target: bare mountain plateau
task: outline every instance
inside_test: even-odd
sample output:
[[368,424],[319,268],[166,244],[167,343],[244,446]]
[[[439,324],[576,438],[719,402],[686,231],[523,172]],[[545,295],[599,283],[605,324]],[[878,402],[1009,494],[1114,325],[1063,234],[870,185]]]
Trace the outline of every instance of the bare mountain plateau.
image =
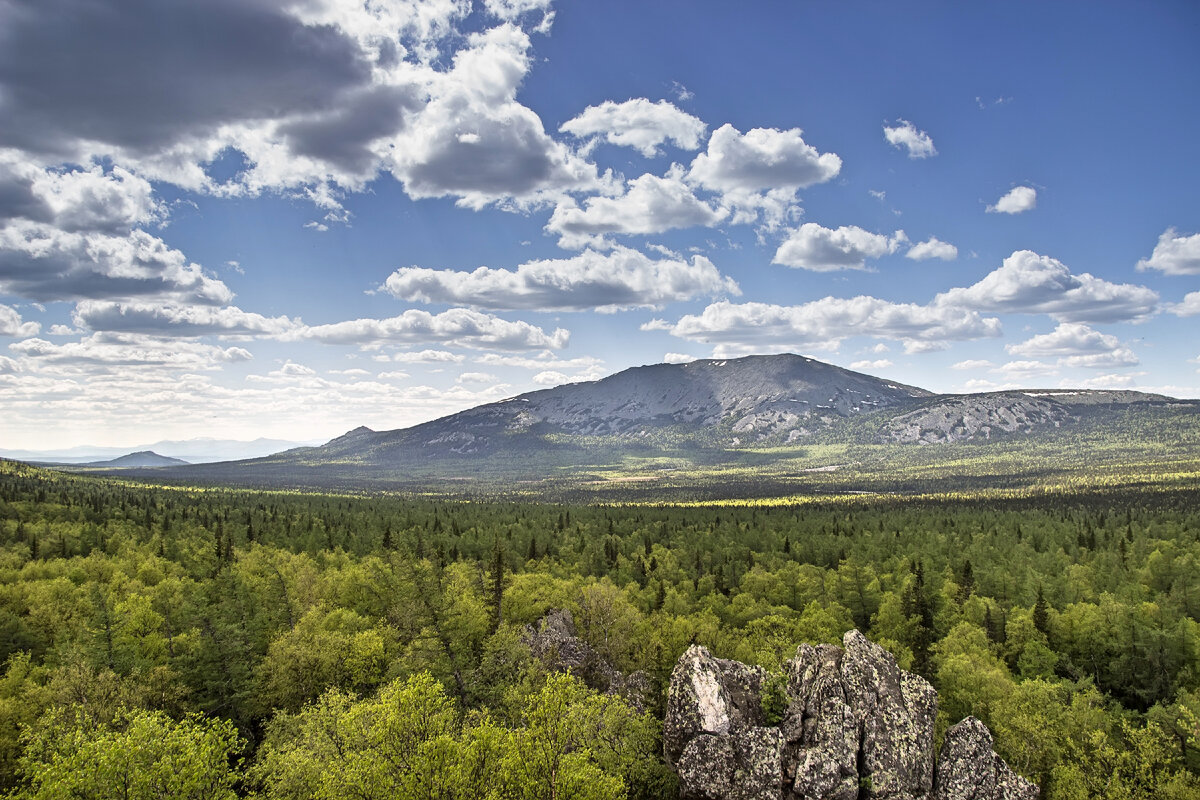
[[1095,479],[1115,470],[1132,479],[1139,470],[1159,471],[1174,464],[1193,476],[1200,451],[1200,403],[1133,391],[1095,390],[1029,390],[947,395],[863,374],[797,355],[783,354],[635,367],[594,382],[568,384],[480,406],[408,428],[380,432],[361,426],[320,446],[291,449],[265,458],[154,469],[154,480],[265,486],[420,491],[444,494],[507,493],[541,496],[624,496],[704,499],[810,492],[935,491],[1028,485],[1085,471]]

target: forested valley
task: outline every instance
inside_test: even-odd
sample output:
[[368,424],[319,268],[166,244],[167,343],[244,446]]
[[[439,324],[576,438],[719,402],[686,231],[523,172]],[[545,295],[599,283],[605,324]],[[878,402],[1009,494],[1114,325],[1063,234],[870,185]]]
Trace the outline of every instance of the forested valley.
[[[664,798],[678,795],[660,752],[663,701],[672,666],[690,643],[763,668],[782,705],[781,666],[802,642],[835,642],[856,627],[934,684],[941,700],[938,732],[973,714],[993,731],[997,753],[1051,798],[1196,798],[1200,792],[1200,511],[1196,488],[1147,487],[1005,496],[834,498],[776,504],[575,506],[149,486],[52,472],[0,461],[0,790],[18,798]],[[570,610],[580,637],[617,671],[644,673],[649,688],[640,704],[545,667],[528,647],[526,630],[552,609]]]

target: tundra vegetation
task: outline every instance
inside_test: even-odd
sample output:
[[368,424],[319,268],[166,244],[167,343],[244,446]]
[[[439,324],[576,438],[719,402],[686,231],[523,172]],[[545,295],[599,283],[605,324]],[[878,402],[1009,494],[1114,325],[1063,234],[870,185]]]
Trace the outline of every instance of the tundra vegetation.
[[[1195,798],[1200,792],[1200,495],[1193,473],[1054,487],[940,496],[837,496],[755,503],[569,505],[142,485],[0,462],[0,782],[15,798],[621,798],[668,798],[678,791],[660,753],[664,691],[676,659],[694,642],[721,656],[764,667],[780,693],[779,669],[801,643],[839,642],[846,629],[858,628],[937,688],[941,709],[937,735],[970,714],[991,728],[998,754],[1052,798]],[[618,671],[645,673],[651,688],[643,707],[542,666],[525,643],[525,628],[553,609],[569,609],[581,638]]]

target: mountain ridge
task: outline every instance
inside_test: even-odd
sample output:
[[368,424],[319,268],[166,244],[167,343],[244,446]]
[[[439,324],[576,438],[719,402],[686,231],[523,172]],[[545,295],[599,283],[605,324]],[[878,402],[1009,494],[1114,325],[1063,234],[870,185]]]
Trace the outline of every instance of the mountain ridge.
[[[908,490],[936,485],[931,475],[955,476],[959,485],[1013,485],[1015,473],[1039,481],[1053,460],[1059,472],[1077,470],[1090,460],[1118,465],[1159,463],[1167,456],[1200,454],[1200,402],[1124,390],[1029,389],[972,394],[940,394],[796,355],[782,354],[634,367],[598,380],[537,390],[404,428],[379,431],[361,425],[319,446],[299,448],[257,459],[154,470],[147,478],[243,485],[448,492],[537,493],[549,486],[556,495],[598,485],[641,497],[638,490],[667,485],[675,493],[762,495],[769,492],[878,490],[902,484],[900,471],[910,469]],[[979,447],[1036,449],[1005,453],[1002,467]],[[956,465],[974,458],[970,476]]]

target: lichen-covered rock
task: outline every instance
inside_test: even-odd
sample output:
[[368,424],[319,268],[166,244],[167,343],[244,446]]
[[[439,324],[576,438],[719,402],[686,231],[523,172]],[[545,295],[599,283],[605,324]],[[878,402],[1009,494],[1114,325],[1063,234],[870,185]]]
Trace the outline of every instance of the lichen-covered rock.
[[596,655],[591,647],[577,637],[572,615],[570,611],[565,609],[552,609],[537,623],[525,627],[525,640],[534,655],[550,668],[563,671],[580,672],[597,660]]
[[1038,787],[1015,774],[993,750],[993,738],[982,722],[973,717],[967,717],[947,731],[937,766],[934,800],[1037,800],[1039,793]]
[[778,728],[764,728],[761,701],[762,671],[714,657],[703,647],[693,646],[680,658],[671,676],[664,727],[664,752],[669,763],[678,770],[682,800],[1035,800],[1039,789],[1013,772],[992,750],[992,738],[982,723],[969,718],[949,731],[935,778],[933,736],[937,707],[937,694],[923,678],[900,669],[891,655],[853,630],[843,637],[844,647],[803,645],[785,666],[789,704]]
[[761,726],[763,722],[761,695],[762,671],[733,661],[715,658],[705,647],[693,645],[681,657],[673,670],[667,697],[667,711],[663,729],[664,752],[669,764],[676,765],[688,742],[700,734],[727,734],[744,728]]
[[856,800],[859,789],[857,758],[859,739],[859,724],[846,701],[840,670],[842,650],[830,645],[802,645],[797,652],[797,656],[787,664],[789,704],[781,724],[784,746],[784,784],[790,787],[791,797],[815,800]]
[[547,669],[571,673],[595,690],[620,696],[638,711],[644,711],[654,691],[651,681],[645,673],[638,671],[626,675],[610,665],[589,645],[577,636],[571,612],[566,609],[552,609],[537,623],[525,626],[524,640],[533,654]]
[[929,683],[919,676],[900,670],[895,660],[887,651],[868,640],[857,629],[846,633],[843,639],[844,651],[841,661],[841,672],[847,702],[860,725],[861,735],[858,760],[860,784],[869,798],[924,798],[932,790],[934,773],[933,740],[937,706],[937,694]]
[[677,767],[680,778],[681,799],[686,800],[781,800],[781,737],[778,728],[751,727],[724,734],[700,734],[687,743],[678,761]]

